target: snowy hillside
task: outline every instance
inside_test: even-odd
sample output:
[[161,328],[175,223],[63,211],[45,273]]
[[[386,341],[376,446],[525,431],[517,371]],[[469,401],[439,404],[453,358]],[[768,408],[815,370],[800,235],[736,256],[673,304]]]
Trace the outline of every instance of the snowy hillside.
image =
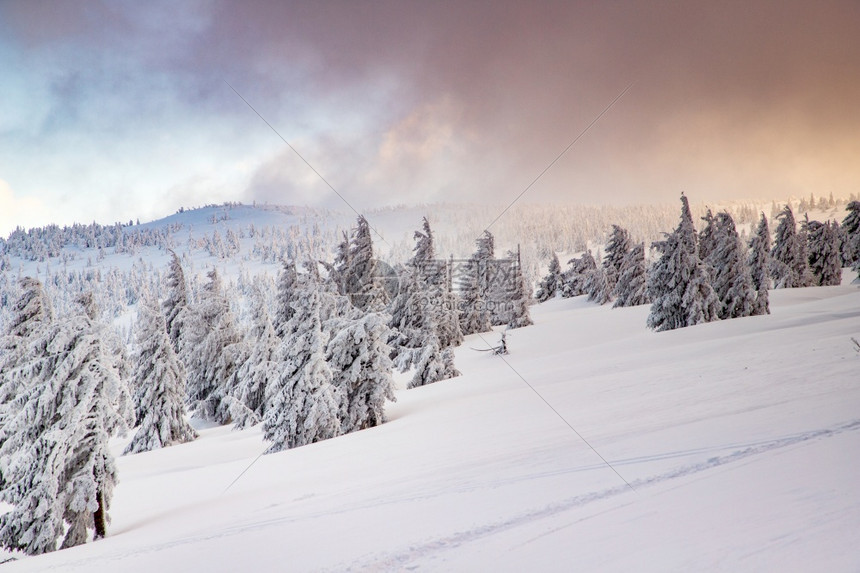
[[[472,335],[456,350],[461,377],[398,393],[383,426],[256,459],[265,447],[258,427],[238,432],[226,427],[203,429],[197,441],[147,453],[118,457],[120,483],[115,493],[107,539],[9,564],[3,570],[20,571],[421,571],[848,571],[860,568],[855,536],[860,529],[860,358],[850,338],[860,338],[860,289],[847,274],[843,286],[771,291],[771,315],[723,321],[662,333],[646,330],[647,306],[617,309],[585,303],[584,297],[555,300],[532,308],[535,325],[509,334],[510,355],[504,358],[473,350],[497,342],[496,334]],[[118,456],[128,439],[113,442]]]

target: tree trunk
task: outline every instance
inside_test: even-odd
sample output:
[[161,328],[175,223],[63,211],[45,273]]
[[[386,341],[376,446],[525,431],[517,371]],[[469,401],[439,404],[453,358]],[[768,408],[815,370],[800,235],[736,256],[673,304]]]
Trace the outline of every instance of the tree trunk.
[[106,510],[104,500],[104,492],[100,489],[97,493],[98,508],[96,510],[94,514],[94,520],[95,530],[94,539],[102,538],[106,536]]

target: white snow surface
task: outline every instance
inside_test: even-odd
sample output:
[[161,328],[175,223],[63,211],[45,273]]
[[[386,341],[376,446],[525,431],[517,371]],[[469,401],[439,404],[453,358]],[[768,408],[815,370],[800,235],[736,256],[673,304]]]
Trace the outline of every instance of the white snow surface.
[[[5,565],[4,571],[116,572],[197,571],[855,571],[860,570],[860,357],[850,338],[860,338],[860,286],[841,286],[771,291],[772,315],[717,322],[659,334],[645,329],[648,306],[620,309],[595,306],[582,298],[554,300],[532,308],[535,325],[509,333],[507,358],[473,350],[497,343],[498,334],[471,335],[455,354],[463,376],[412,390],[400,389],[383,426],[256,459],[265,448],[259,427],[237,432],[228,427],[205,428],[196,442],[118,458],[119,476],[107,539]],[[117,456],[130,437],[113,443]]]

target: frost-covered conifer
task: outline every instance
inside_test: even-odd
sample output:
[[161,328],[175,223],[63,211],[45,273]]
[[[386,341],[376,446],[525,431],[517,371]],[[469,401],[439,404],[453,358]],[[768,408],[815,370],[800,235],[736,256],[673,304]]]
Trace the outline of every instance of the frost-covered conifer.
[[808,224],[808,255],[809,267],[814,279],[814,284],[822,286],[831,286],[841,284],[842,272],[840,255],[841,247],[837,224],[829,221],[823,223],[814,220]]
[[857,266],[860,261],[860,201],[850,201],[846,207],[848,212],[841,225],[844,236],[842,253],[843,265],[850,266],[854,265],[856,269],[860,270],[860,266]]
[[587,294],[586,285],[589,277],[593,271],[597,269],[597,264],[593,256],[590,251],[585,251],[579,258],[571,259],[568,263],[569,267],[563,274],[564,287],[562,293],[565,298]]
[[390,333],[389,343],[392,349],[391,356],[396,362],[398,369],[405,371],[411,367],[415,352],[423,343],[425,328],[425,310],[428,305],[424,298],[425,296],[417,281],[417,270],[411,267],[399,268],[399,281],[400,287],[397,295],[392,301],[388,310],[391,317],[389,321]]
[[454,364],[453,352],[451,348],[441,349],[435,334],[431,334],[425,343],[416,365],[416,370],[413,377],[408,384],[408,388],[418,387],[455,377],[460,375]]
[[681,198],[682,204],[681,220],[677,228],[662,241],[654,244],[661,252],[661,256],[649,273],[648,290],[652,302],[651,311],[647,320],[648,327],[660,331],[685,327],[716,320],[718,316],[719,301],[711,286],[708,271],[704,263],[698,257],[696,246],[696,235],[687,198],[682,194]]
[[611,288],[609,279],[605,268],[601,266],[592,270],[587,274],[585,279],[584,288],[588,296],[588,300],[602,305],[611,301]]
[[603,298],[608,303],[620,274],[624,259],[633,246],[629,233],[627,230],[617,225],[613,224],[609,240],[606,246],[605,253],[602,264],[606,279],[607,286],[605,296],[601,297],[596,297],[595,300]]
[[698,253],[701,260],[706,262],[710,259],[712,252],[716,249],[718,240],[717,218],[713,216],[711,209],[707,209],[706,214],[701,219],[705,221],[705,225],[700,232],[698,236]]
[[377,263],[374,257],[370,225],[364,216],[358,216],[357,226],[353,231],[349,247],[349,259],[345,275],[345,291],[353,305],[362,310],[375,308],[386,303],[384,291],[379,288],[375,280]]
[[644,243],[640,243],[632,248],[627,254],[624,259],[614,293],[616,299],[613,307],[623,307],[636,306],[650,302],[647,289],[647,270],[644,253]]
[[770,282],[768,271],[770,264],[770,235],[767,218],[762,214],[756,232],[750,240],[749,246],[750,250],[748,263],[750,271],[752,282],[756,295],[752,315],[758,315],[769,314],[769,298],[768,293]]
[[415,244],[413,256],[407,263],[421,296],[416,296],[412,293],[410,305],[421,304],[422,308],[413,308],[410,312],[422,315],[431,315],[436,326],[438,338],[442,347],[455,346],[462,342],[463,336],[460,327],[457,306],[457,298],[451,288],[448,264],[444,261],[436,258],[432,232],[428,219],[424,217],[422,223],[422,230],[414,233]]
[[238,370],[237,383],[233,391],[233,397],[244,406],[233,413],[233,421],[238,430],[260,423],[265,412],[267,386],[279,377],[282,366],[278,353],[281,340],[277,335],[266,311],[263,293],[258,288],[255,292],[254,313],[254,325],[248,343],[250,354]]
[[287,323],[292,316],[293,310],[291,305],[297,285],[297,271],[294,261],[290,260],[284,260],[283,265],[278,277],[277,295],[276,302],[276,314],[273,323],[274,328],[277,335],[282,338],[285,334],[284,329]]
[[198,302],[192,307],[182,333],[180,345],[183,350],[182,357],[187,372],[188,392],[194,414],[202,419],[224,424],[231,421],[231,402],[228,398],[234,385],[236,371],[247,356],[247,351],[223,290],[217,270],[213,269],[207,275],[209,280],[198,297]]
[[495,302],[489,298],[493,293],[488,292],[491,281],[489,266],[494,254],[494,239],[490,231],[486,231],[475,241],[476,251],[469,260],[462,265],[462,271],[459,284],[460,303],[459,316],[461,332],[465,335],[489,331],[491,327],[492,315],[488,308],[495,306]]
[[540,303],[544,302],[561,294],[563,287],[562,272],[558,257],[553,251],[547,274],[540,282],[535,296],[536,300]]
[[751,316],[754,310],[755,292],[747,261],[747,256],[730,214],[721,211],[715,219],[715,231],[713,235],[714,244],[707,262],[711,265],[713,276],[712,286],[720,302],[719,318],[724,319]]
[[509,279],[511,283],[508,305],[509,305],[509,321],[507,327],[510,329],[514,329],[528,326],[533,324],[529,310],[530,290],[523,275],[519,251],[516,255],[509,253],[509,259],[516,261],[512,269],[511,275]]
[[179,341],[188,304],[187,288],[184,274],[180,260],[176,253],[171,250],[171,260],[168,274],[166,278],[167,296],[163,303],[163,309],[165,317],[165,327],[176,352],[180,352]]
[[184,370],[179,362],[166,331],[164,318],[160,311],[157,300],[151,294],[143,298],[139,306],[136,330],[136,346],[132,384],[138,429],[124,453],[138,453],[187,442],[196,438],[197,434],[185,419],[185,404],[186,394]]
[[779,223],[776,230],[774,243],[771,255],[772,259],[771,272],[776,288],[790,288],[810,286],[811,280],[806,253],[805,237],[797,232],[796,223],[793,213],[789,205],[787,205],[777,216]]
[[487,303],[481,290],[479,277],[480,269],[479,263],[473,259],[463,264],[463,272],[459,283],[460,307],[459,312],[460,330],[465,335],[490,331],[491,327],[490,316],[487,310]]
[[337,329],[327,345],[326,355],[328,363],[332,370],[333,384],[337,388],[340,401],[339,415],[341,431],[346,433],[380,425],[384,418],[384,405],[386,400],[395,400],[391,361],[389,355],[391,351],[386,342],[389,335],[389,329],[382,315],[375,313],[368,313],[361,317],[340,320]]
[[22,367],[37,376],[18,400],[19,408],[6,419],[0,431],[0,467],[4,468],[4,482],[0,497],[14,507],[0,517],[0,545],[34,554],[54,551],[60,537],[65,535],[62,546],[69,547],[85,542],[88,529],[94,529],[95,539],[105,535],[116,472],[113,457],[108,447],[108,439],[116,431],[125,429],[131,413],[127,389],[115,367],[117,361],[104,326],[96,322],[90,295],[80,298],[81,309],[66,319],[32,332],[27,341],[31,351]]
[[33,348],[33,340],[39,339],[41,334],[51,323],[53,315],[50,303],[40,281],[30,277],[24,277],[18,282],[21,293],[11,309],[13,313],[6,333],[0,340],[0,427],[8,415],[7,409],[14,409],[16,399],[31,386],[45,366],[45,362],[37,358],[42,352],[42,348]]
[[320,313],[320,295],[316,281],[307,281],[292,304],[295,312],[288,325],[287,334],[281,344],[279,352],[284,365],[279,378],[268,385],[266,391],[267,402],[263,422],[264,438],[273,443],[268,453],[301,446],[336,436],[341,432],[338,415],[339,402],[332,384],[332,373],[325,359],[326,337],[321,328]]

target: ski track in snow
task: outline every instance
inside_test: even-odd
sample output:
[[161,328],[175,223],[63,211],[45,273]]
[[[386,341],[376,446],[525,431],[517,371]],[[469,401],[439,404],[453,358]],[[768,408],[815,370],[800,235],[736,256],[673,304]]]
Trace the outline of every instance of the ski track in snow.
[[[626,484],[575,496],[492,523],[482,525],[398,550],[353,560],[325,570],[336,571],[388,571],[420,568],[422,563],[416,563],[501,532],[536,522],[591,503],[622,495],[636,496]],[[682,466],[663,473],[630,481],[631,485],[637,492],[645,488],[744,460],[748,458],[814,440],[828,438],[847,432],[860,430],[860,418],[822,429],[812,430],[779,438],[751,443],[724,455],[711,457],[705,461]],[[134,550],[65,562],[44,568],[44,570],[62,570],[67,568],[84,566],[96,562],[116,561],[121,570],[121,562],[129,558],[207,541],[226,538],[256,530],[263,530],[286,523],[309,519],[315,515],[305,515],[254,521],[207,534],[190,536],[166,542],[140,547]],[[552,475],[605,468],[601,463],[569,470],[554,471],[486,482],[465,488],[446,489],[430,494],[407,496],[410,502],[458,492],[496,487],[509,483],[532,480]],[[699,453],[713,448],[703,449],[617,460],[615,464],[635,464]],[[386,503],[401,503],[404,499],[374,499],[320,515],[347,513]],[[523,543],[524,545],[564,527],[556,527]],[[636,503],[633,497],[629,503]]]
[[[626,485],[619,486],[572,497],[535,510],[522,513],[505,520],[483,525],[430,541],[408,547],[396,552],[378,555],[364,561],[348,563],[331,570],[344,571],[383,571],[409,569],[417,569],[421,566],[414,562],[506,530],[538,521],[590,503],[625,494],[634,495]],[[632,481],[631,485],[636,491],[668,481],[692,475],[759,455],[813,440],[827,438],[860,429],[860,418],[827,428],[809,431],[777,439],[759,442],[722,456],[715,456],[705,461],[680,467],[664,473]],[[664,454],[652,457],[635,458],[636,463],[652,459],[664,459]],[[528,544],[542,536],[554,532],[557,528],[524,543]]]

